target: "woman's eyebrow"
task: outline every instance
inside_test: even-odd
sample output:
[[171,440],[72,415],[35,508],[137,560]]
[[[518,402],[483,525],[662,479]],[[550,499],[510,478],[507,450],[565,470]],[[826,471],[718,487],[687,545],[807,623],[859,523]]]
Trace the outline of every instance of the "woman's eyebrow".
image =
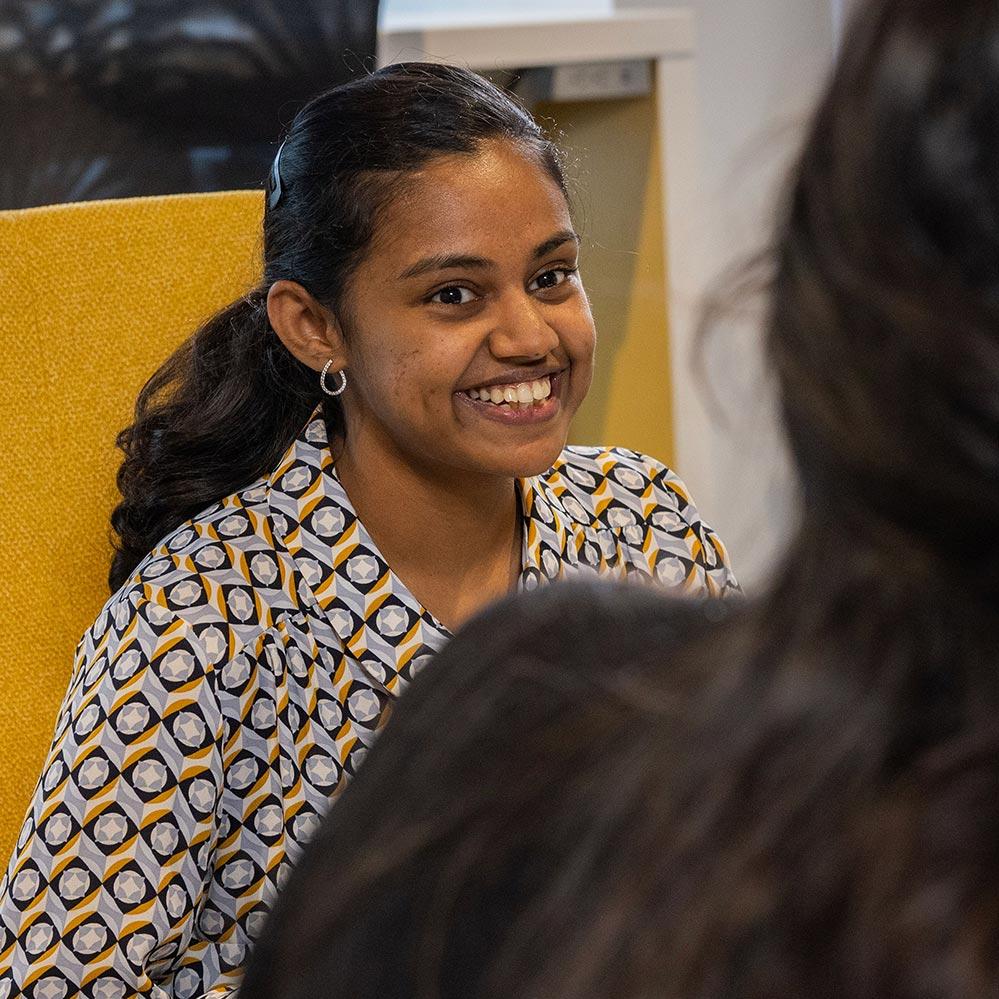
[[536,247],[532,254],[532,260],[538,260],[559,247],[568,242],[574,242],[578,245],[580,242],[580,237],[575,231],[567,229],[559,232],[547,240]]
[[[404,270],[399,276],[400,281],[438,271],[452,269],[485,269],[496,265],[494,261],[478,256],[463,254],[437,254],[423,258]],[[572,230],[563,230],[538,245],[531,253],[531,260],[538,260],[567,242],[580,243],[580,237]]]
[[456,269],[481,269],[493,266],[493,262],[485,258],[474,256],[458,254],[439,254],[423,258],[403,271],[399,276],[399,280],[411,278],[439,270]]

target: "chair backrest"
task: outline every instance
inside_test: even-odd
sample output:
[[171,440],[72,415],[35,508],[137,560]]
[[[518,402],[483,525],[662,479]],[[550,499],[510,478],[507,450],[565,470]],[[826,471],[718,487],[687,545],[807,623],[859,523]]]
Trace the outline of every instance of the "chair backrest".
[[83,203],[0,213],[0,334],[2,374],[0,445],[4,466],[0,502],[0,843],[0,866],[12,849],[53,733],[55,717],[70,675],[75,646],[108,597],[106,578],[110,560],[109,515],[115,502],[116,432],[128,423],[136,395],[150,374],[204,318],[245,292],[260,276],[262,193],[239,191]]

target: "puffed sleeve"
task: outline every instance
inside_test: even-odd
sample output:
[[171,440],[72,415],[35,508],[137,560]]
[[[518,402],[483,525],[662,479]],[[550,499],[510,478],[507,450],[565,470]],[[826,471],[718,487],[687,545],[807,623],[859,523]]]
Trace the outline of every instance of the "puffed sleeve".
[[186,949],[195,931],[195,916],[211,878],[211,860],[217,837],[217,807],[223,786],[223,720],[214,688],[214,675],[191,629],[168,609],[135,593],[119,595],[80,645],[70,687],[60,710],[54,741],[0,891],[0,997],[24,996],[52,999],[81,995],[101,999],[172,996],[169,978],[172,958]]

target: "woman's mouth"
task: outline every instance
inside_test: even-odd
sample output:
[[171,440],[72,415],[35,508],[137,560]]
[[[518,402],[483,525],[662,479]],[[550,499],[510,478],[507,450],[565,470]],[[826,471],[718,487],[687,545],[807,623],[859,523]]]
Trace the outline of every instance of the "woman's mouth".
[[478,387],[456,393],[458,400],[468,404],[482,415],[506,424],[517,424],[542,422],[554,416],[561,407],[559,390],[565,376],[565,370],[533,380]]
[[529,406],[543,401],[552,395],[551,375],[532,381],[490,386],[479,389],[473,388],[467,391],[467,395],[474,400],[490,403],[494,405]]

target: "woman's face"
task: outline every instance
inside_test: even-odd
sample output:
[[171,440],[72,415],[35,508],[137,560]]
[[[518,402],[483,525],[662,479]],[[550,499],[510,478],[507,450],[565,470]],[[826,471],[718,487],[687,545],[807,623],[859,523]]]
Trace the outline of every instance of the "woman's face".
[[344,397],[348,440],[369,450],[357,458],[370,461],[372,448],[431,472],[522,476],[540,473],[550,467],[566,443],[569,424],[590,385],[595,334],[588,302],[576,269],[578,246],[563,193],[536,160],[512,142],[492,140],[473,155],[440,157],[406,179],[399,193],[383,211],[368,255],[352,276],[345,299],[350,323],[345,349],[349,388]]

